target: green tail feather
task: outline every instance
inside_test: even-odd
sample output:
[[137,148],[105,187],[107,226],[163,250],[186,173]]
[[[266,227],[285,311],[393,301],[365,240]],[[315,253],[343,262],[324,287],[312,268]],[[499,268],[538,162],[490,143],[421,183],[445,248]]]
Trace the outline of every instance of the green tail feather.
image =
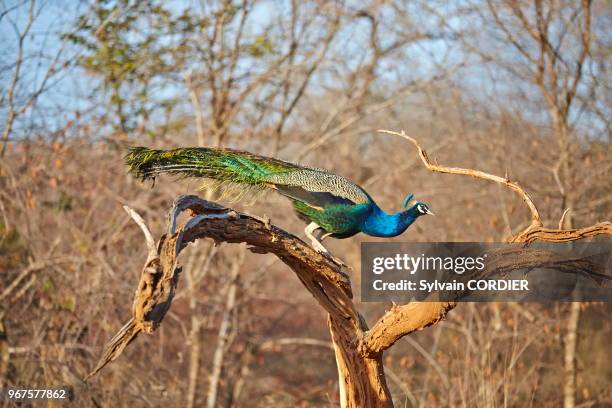
[[170,150],[157,150],[144,147],[132,147],[126,158],[126,163],[129,167],[129,172],[142,179],[153,179],[158,175],[164,173],[176,175],[183,177],[193,177],[206,179],[201,188],[208,188],[222,193],[223,197],[235,200],[263,191],[269,186],[268,179],[275,174],[286,173],[300,168],[295,165],[279,160],[255,155],[250,153],[227,149],[205,148],[181,148]]

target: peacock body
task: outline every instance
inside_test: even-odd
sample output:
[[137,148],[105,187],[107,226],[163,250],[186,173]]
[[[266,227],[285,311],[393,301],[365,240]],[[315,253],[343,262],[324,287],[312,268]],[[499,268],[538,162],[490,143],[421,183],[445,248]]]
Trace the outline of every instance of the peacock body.
[[401,234],[421,215],[432,214],[426,204],[418,202],[408,207],[412,194],[404,202],[405,210],[395,214],[388,214],[381,209],[364,189],[344,177],[323,169],[302,166],[277,159],[231,149],[211,148],[181,148],[170,150],[157,150],[144,147],[133,147],[125,158],[130,172],[143,179],[153,179],[158,175],[164,173],[205,179],[203,187],[214,189],[231,198],[239,200],[254,196],[261,192],[274,190],[290,199],[298,216],[309,224],[306,231],[316,249],[322,251],[326,250],[312,234],[317,229],[322,229],[325,233],[323,237],[348,238],[360,232],[377,237],[392,237]]

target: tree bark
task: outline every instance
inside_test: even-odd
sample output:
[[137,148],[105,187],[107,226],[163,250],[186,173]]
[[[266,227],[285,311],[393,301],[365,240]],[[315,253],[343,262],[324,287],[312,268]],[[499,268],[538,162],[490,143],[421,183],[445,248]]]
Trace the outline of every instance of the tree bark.
[[390,392],[386,383],[382,359],[382,353],[378,353],[368,356],[361,353],[355,346],[356,335],[363,333],[361,329],[359,333],[347,332],[342,322],[329,315],[328,324],[334,348],[339,378],[339,385],[340,403],[342,408],[365,407],[384,408],[393,407]]

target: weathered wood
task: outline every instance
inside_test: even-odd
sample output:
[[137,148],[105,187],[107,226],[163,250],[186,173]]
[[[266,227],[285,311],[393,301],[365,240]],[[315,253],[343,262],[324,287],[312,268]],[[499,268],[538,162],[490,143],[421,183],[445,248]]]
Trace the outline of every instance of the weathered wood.
[[[209,238],[216,242],[247,243],[254,253],[273,253],[293,270],[302,283],[329,314],[329,325],[334,343],[341,381],[346,391],[342,404],[346,407],[388,407],[392,405],[390,393],[386,384],[382,364],[382,354],[374,356],[360,354],[356,345],[358,339],[362,338],[367,327],[352,302],[353,294],[348,276],[334,260],[317,252],[298,238],[271,224],[269,220],[241,213],[201,199],[195,196],[181,196],[175,202],[170,214],[167,234],[161,237],[158,244],[153,248],[148,229],[140,217],[128,208],[129,213],[143,230],[149,251],[134,298],[131,320],[109,341],[97,366],[86,378],[93,376],[122,353],[126,346],[142,332],[150,334],[158,327],[169,308],[174,294],[180,270],[177,264],[177,257],[188,244],[198,239]],[[177,228],[176,221],[180,214],[188,209],[192,217],[182,226]]]

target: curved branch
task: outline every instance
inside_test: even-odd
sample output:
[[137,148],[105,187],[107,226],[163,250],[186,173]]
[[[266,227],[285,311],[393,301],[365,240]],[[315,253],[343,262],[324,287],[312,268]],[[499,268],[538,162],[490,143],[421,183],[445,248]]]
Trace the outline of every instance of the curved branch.
[[[537,240],[553,242],[564,242],[577,240],[592,236],[601,235],[612,235],[612,224],[609,222],[602,222],[586,228],[565,230],[561,229],[550,229],[544,227],[537,208],[533,201],[524,189],[516,182],[512,181],[507,177],[502,177],[494,175],[478,170],[444,166],[432,163],[428,156],[426,151],[421,147],[417,140],[409,136],[403,131],[399,132],[387,130],[378,130],[378,132],[398,136],[408,140],[418,149],[419,155],[426,168],[433,172],[464,175],[496,182],[509,188],[518,194],[526,204],[531,214],[531,222],[529,226],[517,234],[508,238],[506,242],[524,242],[528,243]],[[564,213],[562,219],[567,214]]]
[[378,130],[378,132],[399,136],[410,141],[418,149],[420,157],[424,164],[430,171],[442,173],[464,175],[491,181],[501,184],[509,188],[518,194],[523,200],[529,208],[531,215],[531,226],[541,226],[543,225],[537,208],[530,197],[520,185],[506,177],[502,177],[494,175],[478,170],[453,167],[449,167],[432,163],[428,156],[426,151],[421,147],[417,140],[407,135],[404,131],[398,132],[387,130]]
[[[211,238],[218,242],[239,243],[247,243],[251,251],[257,253],[273,253],[293,270],[304,285],[327,312],[333,316],[353,322],[355,328],[359,327],[358,314],[352,303],[352,292],[348,276],[341,271],[341,267],[325,256],[317,252],[299,238],[257,217],[227,209],[192,196],[182,196],[177,201],[193,200],[193,204],[188,207],[195,215],[182,229],[183,234],[179,251],[189,243],[201,238]],[[211,213],[210,204],[216,205]]]
[[526,229],[515,236],[509,238],[509,242],[532,242],[536,240],[552,242],[565,242],[578,240],[589,237],[599,235],[612,235],[612,223],[607,221],[595,224],[591,226],[578,229],[569,229],[565,230],[561,229],[551,229],[540,226],[531,226]]

